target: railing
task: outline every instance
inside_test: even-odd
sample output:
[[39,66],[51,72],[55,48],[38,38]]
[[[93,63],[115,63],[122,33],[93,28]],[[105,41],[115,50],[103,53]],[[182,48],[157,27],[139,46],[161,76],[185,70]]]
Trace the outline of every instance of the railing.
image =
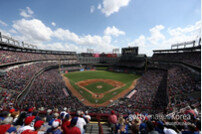
[[44,72],[45,68],[42,69],[34,75],[23,90],[17,97],[15,101],[15,105],[18,105],[18,107],[21,102],[23,98],[24,96],[25,98],[25,95],[29,92],[29,88],[32,86],[33,82],[36,78],[38,76],[43,72]]
[[[46,50],[38,49],[37,46],[29,43],[27,43],[23,41],[19,41],[15,39],[14,39],[11,37],[4,35],[0,32],[0,43],[4,43],[4,45],[3,45],[1,46],[0,44],[0,49],[3,49],[4,48],[5,50],[5,45],[5,43],[7,47],[21,49],[25,50],[25,52],[41,53],[46,54],[74,54],[75,56],[76,52],[70,51],[62,51]],[[13,49],[8,49],[11,50],[13,51]],[[1,47],[3,46],[4,46],[4,47]]]
[[[100,124],[101,118],[103,116],[97,115],[93,115],[96,116],[96,120],[98,121],[99,133],[100,134],[105,134],[103,132],[103,128],[101,122]],[[107,114],[107,116],[108,116],[108,115]]]
[[[14,45],[20,47],[26,48],[30,48],[37,49],[37,47],[38,46],[34,45],[28,43],[22,42],[20,44],[20,42],[16,40],[11,37],[4,35],[2,35],[1,31],[0,33],[0,41],[3,42]],[[5,40],[7,41],[4,41]]]
[[54,67],[55,67],[59,68],[59,64],[55,65],[53,65],[43,68],[40,70],[35,74],[34,75],[23,90],[17,97],[15,101],[15,105],[18,105],[19,107],[19,105],[24,97],[25,97],[26,94],[28,94],[29,90],[32,85],[34,81],[39,75],[45,71],[46,71],[53,68]]
[[[26,94],[28,94],[29,90],[31,87],[34,81],[39,75],[45,71],[46,71],[53,68],[54,67],[55,67],[59,68],[59,64],[55,64],[57,65],[53,65],[43,68],[36,73],[34,75],[23,90],[17,97],[15,101],[15,105],[19,106],[19,105],[24,97],[25,97]],[[62,65],[64,65],[63,63]]]
[[[24,61],[14,62],[2,64],[1,63],[0,68],[9,67],[10,66],[23,64],[28,63],[34,62],[47,61],[58,60],[56,59],[42,59],[40,60],[32,60]],[[60,59],[57,61],[61,60],[59,61],[72,60],[77,60],[73,58],[68,58],[70,59]],[[71,63],[74,64],[80,64],[78,63]]]
[[98,121],[99,133],[100,134],[104,134],[103,132],[102,123],[101,125],[100,121]]
[[176,46],[177,50],[180,46],[183,46],[185,49],[188,45],[192,45],[192,47],[195,47],[195,40],[193,41],[191,41],[180,43],[175,44],[171,45],[171,49],[175,48]]

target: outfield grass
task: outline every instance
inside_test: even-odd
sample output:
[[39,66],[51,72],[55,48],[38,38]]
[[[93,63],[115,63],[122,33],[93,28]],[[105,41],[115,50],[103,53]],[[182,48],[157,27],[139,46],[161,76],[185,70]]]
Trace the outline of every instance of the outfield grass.
[[[102,93],[114,88],[115,87],[111,85],[103,82],[96,82],[91,84],[90,84],[86,86],[85,87],[89,90],[95,93]],[[103,87],[99,89],[98,87],[97,89],[97,86],[101,86]]]
[[[111,72],[107,71],[85,71],[81,72],[71,72],[64,75],[70,80],[70,82],[75,89],[85,98],[92,103],[96,103],[96,100],[98,104],[104,103],[106,101],[111,100],[109,99],[116,95],[123,91],[125,89],[129,88],[133,81],[139,77],[141,77],[140,76],[132,74],[120,73]],[[94,99],[91,95],[90,93],[79,87],[74,83],[81,81],[86,80],[88,79],[110,79],[114,80],[119,81],[125,84],[125,86],[115,91],[111,92],[107,94],[102,98],[100,99]],[[103,92],[100,92],[97,89],[97,92],[101,93]],[[95,85],[89,84],[93,87]],[[94,88],[94,92],[96,93]],[[110,89],[105,89],[108,90]],[[106,91],[102,91],[104,92]]]

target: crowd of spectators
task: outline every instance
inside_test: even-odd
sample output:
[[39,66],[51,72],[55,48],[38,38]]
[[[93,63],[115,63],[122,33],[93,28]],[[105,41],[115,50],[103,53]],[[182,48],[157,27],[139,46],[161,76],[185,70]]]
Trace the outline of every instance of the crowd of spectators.
[[24,110],[20,111],[11,107],[12,108],[8,111],[1,111],[0,114],[0,134],[84,134],[86,130],[86,128],[91,119],[91,117],[86,111],[85,113],[79,109],[76,114],[77,115],[71,116],[69,109],[65,107],[62,112],[57,110],[59,109],[48,109],[47,111],[41,110],[43,109],[37,110],[35,107],[27,108]]
[[[20,111],[10,106],[10,109],[6,111],[0,111],[0,134],[86,134],[89,124],[92,119],[92,115],[88,114],[88,112],[84,112],[81,110],[77,110],[76,114],[71,112],[71,109],[65,107],[60,111],[57,109],[37,109],[34,107],[28,107],[25,109]],[[112,111],[107,115],[108,119],[108,124],[111,129],[108,133],[115,134],[176,134],[201,134],[201,123],[200,116],[197,110],[192,108],[188,106],[187,108],[179,112],[172,115],[167,115],[157,114],[153,115],[148,113],[141,113],[137,112],[129,113],[124,115],[116,111]],[[99,119],[102,119],[102,116],[100,116]]]
[[76,55],[64,55],[48,54],[44,54],[34,53],[22,52],[10,51],[0,50],[0,65],[3,64],[17,62],[27,61],[40,60],[51,60],[49,59],[53,60],[54,58],[54,60],[65,59],[76,59]]
[[[139,80],[135,88],[136,93],[129,98],[119,99],[110,106],[97,108],[89,107],[82,104],[76,97],[72,96],[68,89],[67,89],[58,69],[53,69],[42,73],[34,80],[29,92],[23,99],[19,107],[20,110],[24,109],[24,112],[16,111],[13,106],[14,100],[18,94],[22,91],[35,74],[42,69],[51,65],[66,64],[71,64],[76,62],[76,60],[70,61],[54,62],[41,62],[31,63],[8,69],[5,74],[0,76],[0,87],[3,87],[0,91],[0,110],[8,108],[10,109],[10,114],[2,112],[0,115],[0,121],[2,125],[0,125],[0,134],[3,127],[8,133],[12,130],[18,129],[15,132],[23,134],[23,131],[28,128],[32,131],[36,131],[42,133],[48,133],[52,131],[56,131],[59,133],[71,133],[71,131],[75,131],[78,133],[84,133],[85,129],[79,126],[75,127],[79,117],[70,119],[70,110],[69,114],[65,113],[68,117],[68,127],[63,125],[63,120],[67,121],[66,116],[60,117],[58,111],[53,109],[57,109],[61,110],[65,107],[71,108],[71,112],[75,112],[79,110],[86,111],[93,113],[107,113],[108,111],[115,110],[120,114],[118,118],[114,111],[113,111],[109,117],[109,121],[112,133],[128,133],[129,128],[134,133],[152,133],[156,134],[160,133],[164,134],[175,133],[199,133],[200,129],[199,124],[200,111],[196,110],[200,107],[200,97],[194,97],[194,95],[192,94],[201,92],[201,80],[194,77],[188,69],[178,66],[170,66],[165,69],[152,69],[145,72]],[[24,53],[19,52],[3,51],[1,49],[0,58],[0,64],[28,60],[58,58],[62,58],[57,55],[48,55]],[[164,54],[154,54],[151,60],[156,60],[179,61],[198,66],[200,66],[199,58],[200,54],[198,52],[190,53]],[[192,119],[179,121],[182,122],[191,123],[188,125],[171,125],[172,129],[167,122],[178,123],[180,122],[169,118],[163,119],[156,119],[152,116],[148,116],[144,119],[135,117],[140,113],[144,115],[162,113],[166,114],[176,112],[181,115],[183,114],[190,115]],[[37,122],[39,117],[38,112],[40,111],[26,110],[28,108],[34,107],[37,109],[41,108],[52,109],[54,112],[46,112],[51,114],[49,121],[44,118]],[[84,120],[82,111],[78,116]],[[78,69],[78,67],[68,67],[68,69]],[[46,125],[45,129],[40,127],[45,123]],[[26,120],[31,121],[32,122],[27,123]],[[52,124],[48,122],[52,120]],[[45,121],[43,124],[41,120]],[[35,123],[37,127],[35,129]]]
[[175,53],[168,53],[158,54],[154,54],[151,59],[155,61],[167,61],[182,62],[192,65],[199,67],[201,66],[201,51],[199,52],[191,52]]
[[[146,134],[150,133],[159,134],[175,134],[179,133],[184,134],[199,134],[201,129],[200,126],[200,111],[192,106],[188,106],[187,105],[195,102],[187,96],[179,97],[177,96],[180,95],[189,94],[196,90],[200,90],[200,83],[196,83],[195,79],[191,75],[189,71],[179,67],[169,68],[167,72],[164,70],[149,70],[139,80],[135,89],[137,93],[129,99],[120,101],[116,104],[106,108],[96,108],[86,107],[68,92],[62,79],[62,78],[57,69],[47,71],[38,76],[34,82],[28,95],[24,99],[19,109],[23,109],[26,111],[22,112],[14,110],[12,104],[8,105],[10,114],[2,112],[0,120],[1,120],[0,130],[4,130],[7,134],[11,132],[22,134],[27,133],[59,133],[70,134],[85,133],[85,125],[87,124],[85,116],[81,114],[72,119],[69,113],[68,116],[59,116],[60,114],[57,109],[62,110],[64,106],[69,108],[68,113],[80,110],[99,113],[107,113],[109,110],[116,110],[119,116],[112,111],[109,117],[109,125],[111,128],[111,133],[116,134],[120,133],[125,134],[131,132],[135,134]],[[180,106],[173,115],[167,114],[157,115],[165,108],[162,104],[156,103],[156,99],[160,102],[165,102],[165,97],[160,96],[163,94],[158,94],[160,85],[164,82],[164,78],[167,78],[167,88],[168,88],[171,106]],[[47,115],[45,116],[39,115],[38,112],[47,110]],[[5,92],[1,92],[1,96],[10,96]],[[76,123],[81,118],[82,127]],[[35,107],[40,111],[32,112],[33,108],[30,107]],[[67,90],[68,94],[66,97],[63,89]],[[184,118],[173,118],[176,115]],[[185,116],[190,118],[184,119]],[[181,111],[182,107],[186,107]]]
[[[0,87],[14,90],[18,91],[22,91],[27,84],[34,75],[42,69],[49,66],[56,65],[66,64],[67,65],[75,63],[74,61],[65,60],[65,61],[60,62],[56,61],[46,62],[40,62],[32,63],[21,65],[8,69],[6,69],[6,73],[4,75],[0,76]],[[69,67],[68,69],[74,69],[78,67],[71,66],[73,67]]]
[[[41,62],[31,63],[23,65],[13,67],[9,68],[6,69],[6,73],[4,75],[0,75],[0,88],[1,86],[0,95],[0,99],[1,109],[5,109],[8,105],[13,104],[14,104],[15,100],[20,93],[21,93],[32,78],[42,69],[51,65],[57,65],[60,63],[56,61],[52,61],[50,62]],[[62,64],[72,64],[68,61],[63,61]],[[74,69],[74,66],[70,67],[67,69]],[[73,101],[75,98],[71,100]]]
[[[191,95],[195,93],[199,94],[201,91],[201,80],[194,77],[189,70],[181,67],[176,67],[178,66],[168,69],[167,86],[169,95],[170,105],[169,105],[172,111],[174,107],[175,108],[179,109],[184,107],[188,104],[196,104],[200,102],[200,96],[193,95]],[[197,97],[192,97],[195,96]]]
[[[201,132],[201,125],[200,118],[197,112],[198,111],[195,111],[189,107],[188,106],[185,110],[178,113],[172,116],[170,115],[156,115],[137,113],[139,112],[134,113],[130,113],[124,116],[122,114],[116,115],[114,111],[111,111],[111,113],[109,116],[109,123],[111,128],[111,132],[114,134],[128,134],[129,131],[132,131],[132,134],[178,134],[176,133],[183,134],[197,134]],[[184,118],[174,118],[177,116],[184,116]]]
[[57,62],[44,62],[40,63],[36,63],[24,65],[18,66],[14,68],[6,70],[6,73],[4,75],[0,76],[0,87],[8,89],[10,89],[18,91],[22,91],[25,87],[27,84],[36,73],[42,69],[51,65],[55,65],[59,63]]
[[[36,108],[47,106],[45,107],[52,108],[52,109],[58,107],[56,108],[60,109],[65,106],[69,106],[72,109],[76,109],[82,106],[82,103],[78,103],[80,102],[70,95],[66,89],[66,87],[61,75],[60,74],[58,69],[53,69],[48,71],[47,71],[38,76],[33,83],[33,84],[30,89],[30,93],[26,96],[22,102],[21,107],[22,108],[29,106],[33,106],[38,107]],[[65,91],[66,91],[68,95],[65,95]]]
[[13,106],[16,96],[17,98],[18,92],[17,91],[4,89],[0,88],[0,102],[1,106],[0,104],[0,110],[6,109],[11,106]]
[[[169,110],[172,111],[174,106],[180,108],[185,107],[187,103],[195,103],[199,102],[198,99],[193,98],[185,95],[188,94],[193,93],[196,91],[200,91],[200,81],[196,81],[187,70],[183,69],[179,67],[168,69],[168,71],[162,70],[149,70],[139,79],[137,84],[135,88],[136,92],[131,98],[127,99],[121,99],[115,102],[111,106],[107,107],[94,108],[83,105],[76,97],[72,96],[68,89],[66,87],[62,78],[57,69],[47,71],[38,76],[33,83],[30,89],[30,92],[22,102],[21,108],[28,106],[34,106],[38,108],[44,106],[50,108],[54,108],[56,107],[60,109],[65,106],[69,106],[72,110],[77,111],[78,107],[83,110],[88,110],[91,112],[98,112],[105,113],[110,110],[116,109],[117,111],[125,114],[129,112],[139,111],[137,112],[143,111],[153,113],[163,112],[168,104],[166,98],[169,97]],[[68,92],[68,96],[65,96],[64,90]],[[15,91],[21,91],[16,89],[15,89]],[[20,84],[13,84],[16,85],[22,85]],[[29,74],[28,72],[24,74]],[[13,80],[18,80],[17,78]],[[12,87],[8,87],[13,89]]]
[[[70,108],[74,111],[75,111],[79,108],[83,110],[87,110],[91,112],[98,112],[105,113],[110,110],[116,109],[119,112],[123,113],[127,113],[135,110],[136,111],[141,111],[145,110],[151,112],[156,104],[156,93],[165,73],[164,71],[158,70],[153,70],[149,71],[142,76],[137,85],[135,89],[135,90],[139,91],[136,94],[129,99],[128,100],[120,101],[111,106],[107,107],[94,108],[85,106],[75,97],[73,97],[66,87],[64,82],[62,78],[57,69],[53,69],[55,70],[50,70],[43,73],[36,78],[31,87],[29,93],[23,100],[20,108],[24,109],[22,108],[29,106],[34,106],[38,108],[41,107],[45,106],[48,108],[54,108],[56,107],[60,109],[65,106]],[[163,109],[163,105],[159,105],[157,109],[155,109],[156,112]],[[159,96],[158,98],[160,102],[164,102],[164,97]],[[68,92],[68,96],[65,96],[64,90]]]
[[201,82],[200,78],[195,77],[190,70],[187,69],[179,66],[173,66],[169,68],[167,68],[167,71],[154,70],[150,70],[145,73],[144,74],[140,79],[137,84],[134,90],[136,90],[136,93],[130,98],[120,100],[112,106],[112,109],[115,109],[120,112],[125,113],[128,111],[132,111],[133,109],[141,111],[146,111],[151,113],[162,112],[166,112],[166,113],[181,109],[182,108],[187,106],[188,105],[194,105],[198,108],[200,109],[200,96],[199,96],[201,89]]
[[[137,86],[133,89],[137,91],[131,98],[127,99],[121,99],[115,102],[111,106],[107,107],[94,108],[85,106],[75,97],[73,97],[66,87],[57,69],[46,71],[37,77],[31,86],[29,94],[25,97],[21,104],[21,108],[28,106],[34,106],[38,108],[44,106],[51,108],[61,108],[65,106],[69,106],[73,110],[75,111],[79,108],[83,110],[87,110],[91,112],[97,112],[106,113],[107,111],[115,109],[119,112],[125,114],[129,112],[139,111],[138,112],[143,111],[153,113],[163,112],[168,104],[166,97],[169,97],[169,110],[172,111],[174,106],[180,108],[185,107],[187,103],[195,103],[200,102],[196,99],[185,95],[192,93],[196,91],[200,91],[200,81],[196,81],[188,71],[184,69],[179,67],[175,67],[167,70],[169,71],[161,70],[150,70],[145,73],[138,81]],[[26,75],[32,76],[31,72],[35,70],[32,68],[30,69],[23,66],[21,70],[24,71],[17,77],[16,75],[19,73],[13,73],[12,79],[7,78],[2,78],[3,82],[2,87],[14,90],[16,94],[23,89],[23,86],[25,86],[28,78]],[[68,96],[65,96],[64,90],[68,92]],[[18,85],[22,86],[20,91]],[[24,79],[26,81],[22,83]],[[43,66],[40,65],[36,67]],[[17,79],[20,77],[22,79]],[[11,85],[10,87],[6,85]]]
[[[155,99],[157,99],[161,102],[163,103],[165,100],[165,98],[161,96],[161,94],[160,93],[157,97],[156,95],[158,91],[160,84],[163,79],[164,74],[165,76],[165,71],[161,70],[150,70],[143,74],[143,75],[138,81],[137,86],[136,84],[135,90],[137,91],[131,98],[120,101],[112,106],[112,108],[118,110],[116,111],[123,113],[127,113],[129,110],[130,112],[135,110],[136,111],[158,112],[162,111],[165,106],[163,105],[159,105],[157,104]],[[166,91],[161,91],[164,92]],[[156,106],[157,105],[159,106]]]

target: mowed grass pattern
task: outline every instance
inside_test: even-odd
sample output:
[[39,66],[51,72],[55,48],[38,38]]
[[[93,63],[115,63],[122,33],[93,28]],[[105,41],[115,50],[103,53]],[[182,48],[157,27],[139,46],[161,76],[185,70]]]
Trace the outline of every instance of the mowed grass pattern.
[[133,80],[137,78],[137,75],[131,74],[122,73],[118,73],[106,71],[85,71],[81,72],[72,72],[65,74],[65,76],[72,80],[76,82],[85,80],[90,79],[109,79],[116,80],[121,82],[126,83],[131,80]]
[[[133,81],[139,77],[140,77],[139,75],[131,74],[122,73],[118,73],[106,71],[85,71],[81,72],[71,72],[64,75],[70,80],[70,82],[75,89],[85,98],[90,102],[92,103],[96,103],[100,104],[105,102],[106,101],[111,100],[109,99],[116,95],[120,93],[125,89],[129,88]],[[75,83],[81,81],[86,80],[88,79],[109,79],[116,80],[122,82],[126,84],[125,86],[115,91],[109,93],[104,96],[103,98],[99,99],[94,99],[89,92],[86,91],[76,85]]]
[[[111,85],[103,82],[97,82],[90,84],[84,87],[91,91],[95,93],[102,93],[114,88],[115,87]],[[102,88],[98,88],[98,86],[102,86]]]

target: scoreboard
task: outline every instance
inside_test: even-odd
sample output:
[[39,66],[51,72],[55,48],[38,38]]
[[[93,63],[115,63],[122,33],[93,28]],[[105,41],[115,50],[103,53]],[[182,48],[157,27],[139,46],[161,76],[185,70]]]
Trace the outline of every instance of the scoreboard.
[[129,47],[127,48],[122,48],[122,55],[138,55],[138,47]]

